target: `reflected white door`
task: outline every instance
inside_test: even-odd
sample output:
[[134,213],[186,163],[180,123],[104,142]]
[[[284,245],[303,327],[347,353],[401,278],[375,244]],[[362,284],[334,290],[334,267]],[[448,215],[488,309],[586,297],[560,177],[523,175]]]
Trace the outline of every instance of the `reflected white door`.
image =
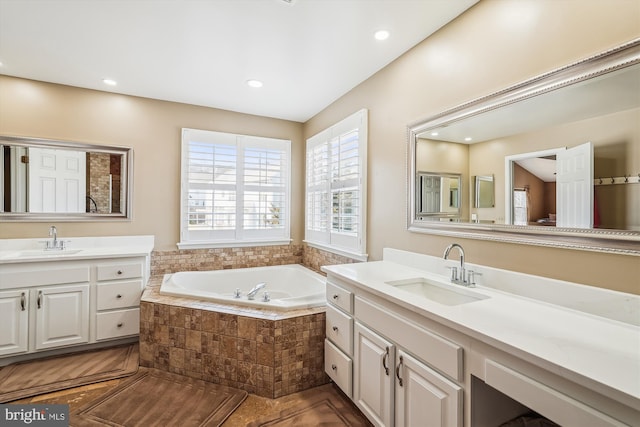
[[86,153],[81,151],[47,149],[39,148],[29,148],[29,212],[85,212],[86,208],[85,198],[86,194]]
[[593,191],[593,144],[589,142],[573,148],[557,153],[556,197],[557,201],[557,227],[593,228]]

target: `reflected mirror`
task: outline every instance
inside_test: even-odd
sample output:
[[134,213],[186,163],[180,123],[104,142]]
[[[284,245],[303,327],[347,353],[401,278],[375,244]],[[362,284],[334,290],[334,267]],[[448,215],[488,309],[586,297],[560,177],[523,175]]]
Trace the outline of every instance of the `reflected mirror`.
[[474,208],[490,208],[494,207],[494,179],[493,175],[482,175],[474,177]]
[[416,206],[417,210],[416,215],[421,218],[447,218],[456,219],[460,218],[461,194],[461,179],[459,174],[449,174],[425,172],[418,172],[416,187],[417,192],[416,197],[417,201]]
[[130,191],[132,160],[132,152],[130,148],[106,146],[30,138],[8,137],[0,137],[0,163],[2,167],[0,178],[1,199],[0,220],[42,221],[55,220],[85,220],[126,219],[130,217]]
[[[408,229],[413,231],[512,241],[523,241],[525,234],[534,244],[567,246],[609,251],[614,246],[628,247],[628,243],[640,241],[640,40],[635,40],[617,48],[537,77],[493,94],[461,105],[409,126],[409,190]],[[429,164],[438,164],[443,169],[460,174],[462,189],[466,186],[472,190],[471,194],[462,192],[459,222],[444,224],[420,213],[417,207],[423,203],[417,188],[421,171]],[[615,239],[616,243],[591,239]],[[635,242],[633,251],[640,251]],[[559,243],[562,238],[571,243]]]

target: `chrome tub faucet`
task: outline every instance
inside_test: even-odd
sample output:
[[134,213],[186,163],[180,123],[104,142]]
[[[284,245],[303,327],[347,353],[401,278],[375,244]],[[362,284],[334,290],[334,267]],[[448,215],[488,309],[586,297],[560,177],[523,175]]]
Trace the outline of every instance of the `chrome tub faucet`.
[[262,283],[259,283],[247,293],[247,297],[249,300],[253,300],[260,289],[263,289],[266,285],[266,283],[264,282],[260,282]]

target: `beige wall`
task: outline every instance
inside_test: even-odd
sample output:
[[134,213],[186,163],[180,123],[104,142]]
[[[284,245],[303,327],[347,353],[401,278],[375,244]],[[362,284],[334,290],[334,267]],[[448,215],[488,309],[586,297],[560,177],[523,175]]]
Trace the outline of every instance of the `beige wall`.
[[[513,1],[483,0],[467,12],[341,98],[306,123],[304,129],[305,138],[312,135],[361,108],[369,109],[368,253],[371,259],[381,259],[383,247],[392,247],[440,256],[451,238],[413,233],[406,231],[406,157],[407,125],[459,104],[608,49],[640,36],[640,2],[633,0],[527,0]],[[637,257],[624,256],[461,239],[469,261],[598,286],[640,293],[640,263]],[[504,182],[496,182],[496,188],[503,188]]]
[[[130,146],[134,148],[135,161],[133,221],[121,223],[56,223],[61,236],[152,234],[156,235],[156,250],[172,250],[179,238],[179,182],[180,128],[187,127],[291,139],[294,162],[293,187],[294,212],[303,212],[304,139],[362,108],[369,108],[369,186],[368,251],[372,260],[381,259],[384,246],[440,256],[450,238],[406,232],[406,125],[448,108],[617,45],[640,35],[640,2],[633,0],[483,0],[456,20],[338,100],[304,125],[296,123],[206,108],[92,91],[0,76],[0,133]],[[468,261],[493,266],[639,293],[640,262],[634,257],[464,240]],[[0,223],[0,238],[45,237],[49,223]],[[292,236],[296,244],[302,239],[304,217],[300,214],[293,217]]]
[[[133,220],[126,222],[73,223],[55,222],[60,236],[88,236],[150,234],[155,235],[155,250],[174,250],[179,239],[180,158],[181,128],[186,127],[286,139],[292,140],[292,190],[293,212],[302,212],[304,189],[302,124],[214,109],[88,90],[15,78],[0,76],[0,134],[7,135],[36,137],[132,147],[134,151],[134,165]],[[46,237],[50,223],[4,223],[0,224],[0,238]],[[303,215],[292,215],[292,234],[295,243],[301,243],[303,235]]]

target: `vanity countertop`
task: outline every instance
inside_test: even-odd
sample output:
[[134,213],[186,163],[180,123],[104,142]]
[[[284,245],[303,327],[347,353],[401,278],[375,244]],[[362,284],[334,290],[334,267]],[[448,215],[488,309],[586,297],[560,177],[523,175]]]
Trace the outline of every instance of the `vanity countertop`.
[[[609,396],[632,407],[640,406],[640,327],[635,325],[591,314],[479,285],[468,290],[489,297],[458,305],[444,305],[425,298],[421,298],[384,282],[403,280],[422,277],[448,282],[446,277],[394,261],[384,260],[371,262],[326,266],[322,268],[329,276],[334,275],[339,279],[407,309],[550,371]],[[636,296],[628,295],[632,300],[636,303]],[[451,283],[451,287],[462,287]]]
[[149,256],[154,247],[154,236],[110,236],[106,237],[81,237],[59,238],[67,243],[64,250],[43,250],[44,242],[49,239],[0,239],[0,265],[33,262],[42,262],[68,260],[79,260],[99,258],[116,258],[138,256]]

